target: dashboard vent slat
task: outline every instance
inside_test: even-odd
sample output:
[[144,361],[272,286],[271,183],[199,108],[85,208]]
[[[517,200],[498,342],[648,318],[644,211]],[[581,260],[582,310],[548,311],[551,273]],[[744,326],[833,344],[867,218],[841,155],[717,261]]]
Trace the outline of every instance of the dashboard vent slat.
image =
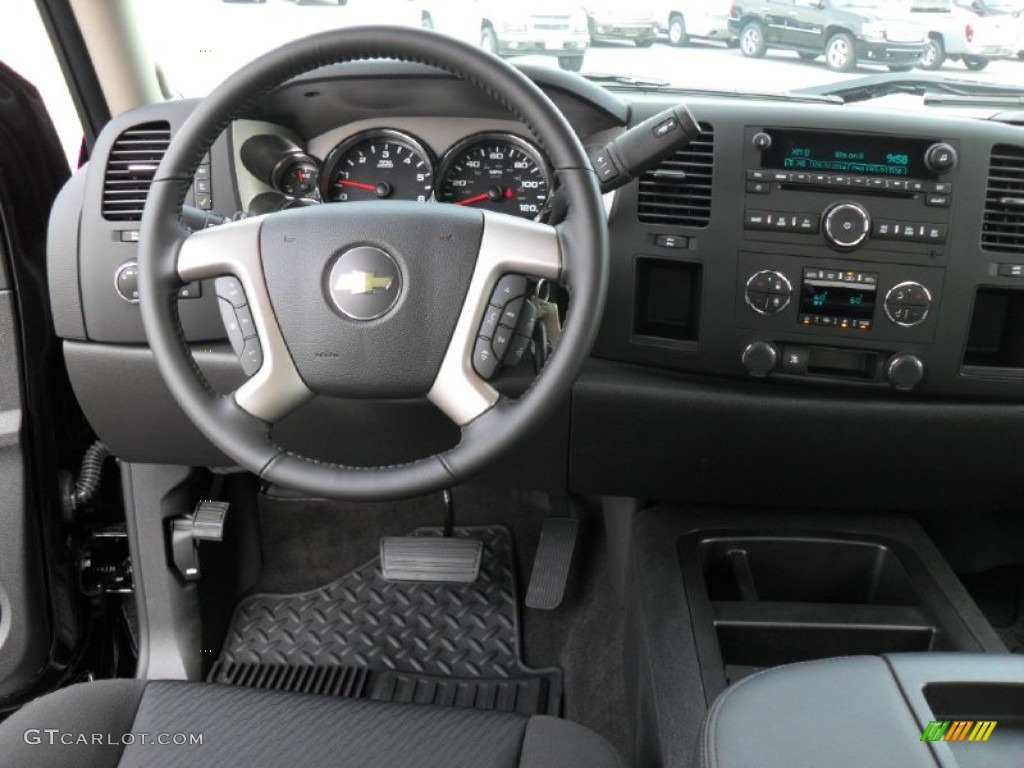
[[693,227],[704,227],[708,225],[711,211],[714,152],[713,128],[709,125],[701,122],[699,136],[686,147],[641,176],[639,183],[637,215],[640,222],[646,223]]
[[102,204],[102,216],[111,221],[135,222],[140,221],[148,192],[157,168],[168,148],[171,136],[170,125],[165,121],[142,124],[125,130],[115,141],[109,154],[104,180]]
[[991,251],[1024,254],[1024,207],[1021,203],[1024,199],[1024,147],[1001,145],[994,147],[991,155],[981,244],[984,249]]

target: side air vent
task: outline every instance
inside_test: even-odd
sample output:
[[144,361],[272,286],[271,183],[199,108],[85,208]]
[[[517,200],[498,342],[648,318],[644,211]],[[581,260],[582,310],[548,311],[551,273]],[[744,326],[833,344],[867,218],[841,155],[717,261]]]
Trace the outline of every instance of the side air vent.
[[123,132],[114,143],[109,156],[104,181],[102,205],[102,214],[105,219],[115,221],[140,221],[151,181],[168,147],[170,140],[170,125],[166,122],[153,122],[136,126]]
[[1006,145],[997,145],[992,152],[986,200],[982,238],[982,246],[985,250],[1024,254],[1024,148]]
[[709,124],[701,123],[699,137],[655,168],[645,173],[639,180],[638,217],[640,221],[646,223],[692,227],[705,227],[709,222],[712,200],[713,157],[714,150],[713,129]]

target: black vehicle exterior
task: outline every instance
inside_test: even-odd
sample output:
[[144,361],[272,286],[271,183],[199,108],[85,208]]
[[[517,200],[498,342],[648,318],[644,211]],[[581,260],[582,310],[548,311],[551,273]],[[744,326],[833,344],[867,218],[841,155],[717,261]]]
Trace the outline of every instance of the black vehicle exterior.
[[733,5],[729,23],[730,31],[739,36],[741,51],[748,57],[761,58],[769,48],[795,50],[807,61],[824,55],[828,66],[837,71],[851,71],[859,64],[883,64],[895,71],[907,71],[919,62],[925,50],[926,31],[909,19],[896,17],[882,2],[853,5],[841,0],[747,0]]

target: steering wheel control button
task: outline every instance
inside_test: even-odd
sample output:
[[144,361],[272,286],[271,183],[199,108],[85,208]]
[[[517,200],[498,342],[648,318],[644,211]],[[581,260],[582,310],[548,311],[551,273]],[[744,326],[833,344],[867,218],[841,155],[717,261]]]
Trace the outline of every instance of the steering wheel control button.
[[499,325],[491,341],[492,348],[499,362],[503,360],[510,345],[514,331],[513,329],[503,325]]
[[503,306],[512,299],[525,295],[527,288],[527,282],[526,278],[520,275],[514,275],[510,274],[502,277],[498,282],[492,294],[490,303],[495,306]]
[[495,354],[491,345],[491,340],[483,337],[478,337],[474,347],[473,356],[473,367],[477,374],[486,380],[492,379],[500,364],[500,361]]
[[138,285],[138,266],[136,261],[130,261],[123,264],[116,270],[114,284],[118,295],[125,301],[133,304],[137,304],[139,300]]
[[258,338],[254,337],[245,341],[243,349],[239,357],[243,370],[247,376],[252,376],[261,368],[263,361],[262,349]]
[[235,309],[235,313],[240,331],[244,339],[248,339],[256,336],[256,331],[251,312],[248,306],[244,306]]
[[824,229],[825,235],[829,242],[840,248],[854,248],[860,245],[867,237],[871,230],[871,218],[866,209],[858,203],[848,202],[841,202],[826,210],[824,217]]
[[230,342],[236,356],[240,356],[244,348],[245,340],[238,319],[235,308],[231,303],[224,299],[219,299],[218,304],[222,320]]
[[925,286],[913,281],[907,281],[899,284],[890,289],[886,295],[884,302],[884,310],[889,320],[893,323],[902,327],[911,327],[922,324],[929,315],[932,302],[932,296]]
[[757,313],[764,315],[775,314],[782,311],[790,304],[792,295],[792,285],[786,276],[779,272],[770,270],[762,270],[751,276],[747,282],[745,290],[745,300],[748,306]]
[[233,307],[245,306],[247,302],[245,294],[240,282],[236,277],[230,276],[217,278],[215,282],[215,291],[218,297],[227,300]]
[[326,290],[334,307],[347,318],[360,321],[374,320],[388,314],[401,296],[402,278],[398,265],[392,257],[381,249],[371,246],[360,246],[347,251],[337,258],[328,273]]

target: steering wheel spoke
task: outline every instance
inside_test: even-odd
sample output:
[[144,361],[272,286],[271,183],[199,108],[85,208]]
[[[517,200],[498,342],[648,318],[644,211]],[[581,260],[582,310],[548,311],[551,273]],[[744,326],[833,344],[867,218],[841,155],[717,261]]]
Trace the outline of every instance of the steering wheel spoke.
[[234,394],[237,404],[249,414],[269,423],[276,422],[314,396],[299,375],[287,348],[273,309],[266,284],[260,253],[261,216],[198,231],[185,239],[178,253],[177,267],[178,275],[183,282],[233,275],[239,283],[228,295],[220,296],[219,301],[231,304],[234,311],[245,310],[251,314],[259,356],[263,359],[258,369]]
[[500,395],[475,368],[473,359],[484,315],[500,279],[509,274],[537,277],[557,282],[562,273],[562,255],[558,232],[554,227],[486,211],[483,233],[476,264],[463,307],[450,343],[428,397],[439,408],[457,425],[465,426],[493,407]]

